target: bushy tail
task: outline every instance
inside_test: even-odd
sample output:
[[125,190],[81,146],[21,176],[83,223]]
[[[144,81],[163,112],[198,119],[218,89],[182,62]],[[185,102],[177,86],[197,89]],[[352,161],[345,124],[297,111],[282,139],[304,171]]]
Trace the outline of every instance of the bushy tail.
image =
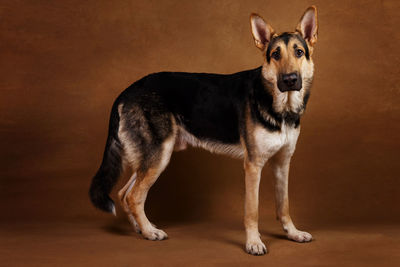
[[109,132],[102,162],[100,167],[92,181],[89,192],[90,198],[93,205],[103,211],[112,213],[116,216],[115,206],[113,200],[108,196],[116,183],[121,173],[122,165],[121,153],[122,149],[121,144],[118,138],[119,116],[116,101],[111,111],[109,127]]

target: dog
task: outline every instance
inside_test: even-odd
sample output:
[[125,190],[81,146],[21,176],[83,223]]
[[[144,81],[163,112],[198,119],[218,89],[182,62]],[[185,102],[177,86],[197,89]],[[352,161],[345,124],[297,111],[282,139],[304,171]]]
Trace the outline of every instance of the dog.
[[307,242],[312,240],[312,235],[296,228],[289,215],[288,182],[289,166],[300,131],[300,120],[309,98],[313,77],[314,67],[312,56],[317,39],[318,26],[316,6],[311,6],[304,13],[294,31],[278,33],[258,15],[253,13],[250,17],[251,29],[256,47],[262,51],[263,63],[260,67],[228,75],[203,73],[163,72],[151,74],[135,82],[119,95],[112,107],[110,118],[108,136],[101,166],[94,177],[89,192],[90,197],[94,206],[104,211],[116,214],[115,206],[109,195],[120,176],[127,173],[131,177],[124,187],[117,193],[122,206],[135,230],[148,240],[162,240],[168,237],[164,231],[156,228],[145,215],[144,206],[148,191],[166,167],[173,152],[185,149],[189,145],[200,147],[212,152],[226,154],[244,160],[245,180],[245,203],[244,222],[246,234],[246,252],[255,255],[262,255],[268,252],[260,237],[258,222],[259,183],[263,166],[268,161],[273,171],[275,183],[276,213],[289,239],[299,242]]

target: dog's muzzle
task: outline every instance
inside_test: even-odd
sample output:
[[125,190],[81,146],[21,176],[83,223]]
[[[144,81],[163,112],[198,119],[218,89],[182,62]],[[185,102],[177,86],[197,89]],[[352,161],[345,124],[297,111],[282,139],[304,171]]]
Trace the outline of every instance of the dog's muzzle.
[[284,74],[280,74],[278,80],[278,87],[281,92],[294,91],[300,91],[302,87],[302,83],[301,74],[300,76],[297,72],[293,72],[293,73]]

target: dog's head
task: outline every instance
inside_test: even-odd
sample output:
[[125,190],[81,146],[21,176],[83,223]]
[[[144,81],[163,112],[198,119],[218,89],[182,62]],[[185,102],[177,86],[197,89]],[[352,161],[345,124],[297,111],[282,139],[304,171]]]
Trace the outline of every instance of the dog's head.
[[317,32],[318,28],[317,19],[317,10],[315,6],[311,6],[305,12],[297,26],[294,32],[286,32],[277,34],[270,25],[263,20],[258,14],[252,14],[250,18],[251,22],[251,27],[256,46],[262,51],[264,56],[263,75],[268,84],[272,86],[275,94],[284,93],[294,91],[304,91],[308,90],[311,84],[313,76],[313,62],[311,57],[313,52],[314,46],[317,41]]

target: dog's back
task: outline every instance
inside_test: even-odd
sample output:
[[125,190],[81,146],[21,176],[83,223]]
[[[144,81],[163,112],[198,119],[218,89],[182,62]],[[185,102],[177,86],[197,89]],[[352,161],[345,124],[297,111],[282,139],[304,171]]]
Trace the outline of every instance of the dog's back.
[[[198,73],[166,72],[157,73],[149,75],[135,83],[123,92],[117,101],[122,105],[122,113],[124,114],[132,108],[140,108],[144,109],[146,118],[150,120],[154,113],[170,114],[174,118],[176,123],[197,138],[201,139],[229,144],[235,144],[239,142],[239,119],[249,95],[256,84],[261,84],[260,73],[261,68],[237,73],[229,75]],[[145,110],[151,110],[151,114],[147,114]]]

